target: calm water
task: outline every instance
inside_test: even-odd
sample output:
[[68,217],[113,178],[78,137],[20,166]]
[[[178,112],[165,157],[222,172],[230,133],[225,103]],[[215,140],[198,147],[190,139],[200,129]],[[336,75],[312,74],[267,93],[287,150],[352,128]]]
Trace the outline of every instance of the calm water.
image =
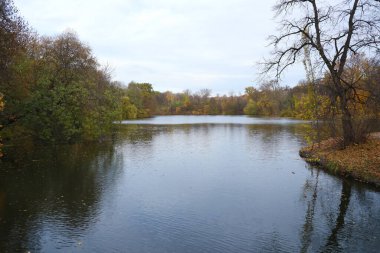
[[302,122],[283,119],[259,119],[244,117],[201,116],[197,117],[175,116],[129,122],[121,127],[112,140],[97,144],[50,147],[36,147],[30,144],[22,147],[6,149],[7,159],[0,164],[0,252],[171,252],[175,253],[224,252],[380,252],[380,193],[366,186],[332,176],[308,166],[298,155],[298,150],[304,143],[303,137],[308,130],[308,125]]

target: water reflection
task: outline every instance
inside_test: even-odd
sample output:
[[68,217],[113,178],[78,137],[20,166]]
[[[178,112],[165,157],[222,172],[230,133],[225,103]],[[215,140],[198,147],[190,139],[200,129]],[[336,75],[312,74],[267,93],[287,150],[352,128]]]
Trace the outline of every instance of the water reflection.
[[345,224],[345,218],[348,207],[350,202],[351,194],[351,189],[352,187],[350,183],[346,180],[342,180],[342,190],[340,200],[339,208],[339,212],[336,219],[335,226],[332,230],[330,236],[328,237],[327,242],[322,252],[337,252],[340,247],[339,248],[338,234],[343,228]]
[[[305,218],[305,223],[304,223],[301,235],[301,241],[302,245],[300,251],[301,252],[308,252],[312,247],[312,236],[314,231],[315,215],[315,211],[317,207],[318,194],[319,190],[318,186],[319,182],[319,177],[320,171],[311,169],[311,176],[312,180],[308,179],[305,183],[303,191],[303,198],[307,201],[307,206]],[[334,227],[329,234],[326,240],[326,243],[320,252],[339,252],[340,248],[339,247],[338,232],[344,227],[345,223],[345,218],[347,210],[349,205],[351,194],[351,183],[346,180],[342,180],[342,190],[339,205],[339,212],[336,219]]]
[[104,143],[100,145],[73,145],[67,146],[30,148],[26,146],[7,149],[7,162],[1,163],[0,178],[0,239],[0,252],[11,252],[28,251],[35,252],[41,250],[41,244],[45,244],[52,237],[62,237],[59,246],[63,247],[80,241],[80,237],[98,215],[100,202],[103,195],[116,182],[122,158],[115,150],[112,143]]
[[332,176],[309,166],[298,156],[298,149],[306,143],[303,137],[308,125],[261,122],[257,125],[247,124],[219,124],[174,125],[130,125],[120,126],[112,141],[97,144],[61,146],[54,148],[27,146],[22,151],[18,148],[6,150],[8,160],[2,163],[0,170],[0,252],[37,251],[52,252],[252,252],[376,252],[380,245],[380,193],[368,187]]
[[378,226],[380,206],[374,203],[374,199],[379,200],[379,193],[371,190],[366,186],[346,179],[332,178],[332,181],[326,182],[330,176],[319,170],[314,168],[310,168],[310,175],[304,183],[301,199],[306,205],[306,211],[305,220],[300,234],[301,244],[300,252],[377,252],[377,248],[380,246],[379,231],[374,227]]
[[[305,223],[304,223],[301,235],[301,248],[300,252],[305,253],[303,252],[308,252],[308,250],[312,241],[312,235],[314,228],[314,217],[318,194],[319,170],[317,170],[314,182],[308,179],[305,183],[303,191],[303,198],[307,199],[307,194],[309,190],[311,194],[311,198],[307,201],[307,206],[305,218]],[[313,169],[312,171],[311,169],[311,175],[313,178],[314,173]]]

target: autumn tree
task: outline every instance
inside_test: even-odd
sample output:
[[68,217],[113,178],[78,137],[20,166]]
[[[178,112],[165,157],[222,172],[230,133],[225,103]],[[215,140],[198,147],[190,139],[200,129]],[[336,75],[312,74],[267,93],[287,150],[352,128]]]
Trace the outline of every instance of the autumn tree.
[[280,34],[270,37],[274,50],[271,58],[265,62],[265,72],[274,71],[276,76],[280,77],[287,68],[301,59],[305,48],[309,48],[310,57],[313,61],[313,67],[322,75],[327,72],[331,80],[330,88],[339,108],[341,121],[342,133],[344,145],[359,141],[363,137],[355,131],[355,118],[349,104],[355,99],[356,87],[352,84],[358,80],[346,79],[345,73],[347,62],[353,55],[364,52],[371,55],[379,52],[380,38],[380,0],[344,0],[327,2],[318,0],[279,0],[274,9],[278,18],[280,18]]
[[244,114],[252,116],[256,116],[258,113],[258,107],[256,102],[255,102],[251,99],[249,99],[247,104],[244,108]]
[[21,51],[25,50],[25,45],[28,39],[28,28],[25,21],[19,16],[18,11],[11,0],[0,0],[0,81],[1,83],[5,82],[7,78],[10,78],[10,72],[12,65],[15,61],[15,59]]
[[[11,0],[0,0],[0,122],[3,139],[6,142],[20,138],[24,139],[31,136],[37,139],[49,142],[72,142],[83,139],[97,139],[108,133],[114,122],[121,119],[122,109],[122,89],[112,80],[108,70],[99,64],[92,53],[91,48],[79,40],[78,36],[73,32],[68,32],[52,37],[41,37],[31,31],[27,24],[20,16],[16,8]],[[5,101],[6,106],[2,108]]]
[[96,139],[106,134],[111,127],[113,122],[121,119],[121,98],[119,88],[111,82],[110,76],[107,70],[101,68],[92,53],[90,47],[81,42],[74,32],[66,32],[54,37],[45,37],[39,38],[31,56],[33,60],[33,73],[29,97],[23,101],[23,125],[35,138],[48,142],[73,142],[80,139]]
[[148,83],[144,83],[130,82],[128,85],[126,92],[128,97],[129,97],[130,101],[138,110],[137,118],[143,118],[152,116],[155,112],[157,106],[155,93],[153,89],[152,84]]
[[4,100],[7,101],[7,106],[0,115],[0,124],[6,126],[12,124],[17,121],[20,115],[16,112],[20,109],[20,101],[26,97],[28,87],[27,86],[25,80],[21,79],[27,75],[24,74],[27,68],[27,45],[30,39],[30,34],[29,29],[25,21],[20,16],[17,9],[11,0],[0,0],[0,91],[4,96]]

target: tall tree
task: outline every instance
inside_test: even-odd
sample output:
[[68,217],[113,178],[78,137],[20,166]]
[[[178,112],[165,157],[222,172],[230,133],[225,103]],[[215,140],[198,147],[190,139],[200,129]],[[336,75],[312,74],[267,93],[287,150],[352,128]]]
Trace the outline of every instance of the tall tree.
[[0,115],[0,124],[7,125],[11,124],[17,120],[19,116],[16,112],[20,107],[20,101],[25,98],[25,94],[27,93],[27,86],[23,79],[25,67],[25,62],[27,50],[27,44],[30,38],[30,33],[26,22],[19,16],[18,11],[11,0],[0,0],[0,91],[4,96],[3,100],[7,102],[7,106]]
[[126,90],[127,95],[129,98],[131,103],[138,109],[138,113],[137,117],[140,118],[150,117],[151,115],[155,113],[156,106],[156,102],[155,93],[153,89],[152,84],[148,83],[137,83],[132,81],[128,85],[127,92]]
[[38,139],[50,142],[73,142],[81,138],[90,139],[96,139],[104,136],[111,127],[113,121],[120,119],[121,111],[121,97],[117,88],[111,81],[107,70],[101,69],[90,48],[81,42],[75,33],[67,32],[52,38],[41,38],[35,48],[34,59],[33,81],[29,97],[24,104],[24,111],[25,117],[23,121],[25,127]]
[[11,0],[0,0],[0,78],[2,79],[7,77],[10,65],[13,63],[15,57],[23,47],[25,43],[27,36],[26,36],[28,29],[25,21],[18,15],[18,11]]
[[360,138],[355,132],[353,116],[349,106],[350,102],[354,99],[356,91],[352,80],[347,80],[344,75],[347,61],[353,55],[364,52],[372,55],[379,53],[380,39],[380,0],[340,0],[327,2],[319,0],[279,0],[274,9],[281,20],[280,35],[271,36],[271,42],[274,47],[272,58],[266,61],[266,71],[274,70],[277,77],[280,77],[284,70],[295,63],[302,57],[305,47],[309,51],[311,59],[315,59],[313,66],[319,69],[321,74],[326,70],[330,77],[332,94],[336,97],[341,114],[342,132],[345,145],[355,142]]

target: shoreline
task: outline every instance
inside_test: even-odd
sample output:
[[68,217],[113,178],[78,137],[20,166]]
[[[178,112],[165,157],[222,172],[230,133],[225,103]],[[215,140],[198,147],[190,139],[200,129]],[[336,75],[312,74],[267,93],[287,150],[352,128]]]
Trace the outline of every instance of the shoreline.
[[362,144],[356,144],[346,147],[346,149],[340,149],[336,139],[330,139],[322,141],[319,143],[301,148],[299,155],[308,163],[314,166],[316,166],[330,173],[374,186],[378,189],[380,189],[380,133],[372,133],[366,142]]

